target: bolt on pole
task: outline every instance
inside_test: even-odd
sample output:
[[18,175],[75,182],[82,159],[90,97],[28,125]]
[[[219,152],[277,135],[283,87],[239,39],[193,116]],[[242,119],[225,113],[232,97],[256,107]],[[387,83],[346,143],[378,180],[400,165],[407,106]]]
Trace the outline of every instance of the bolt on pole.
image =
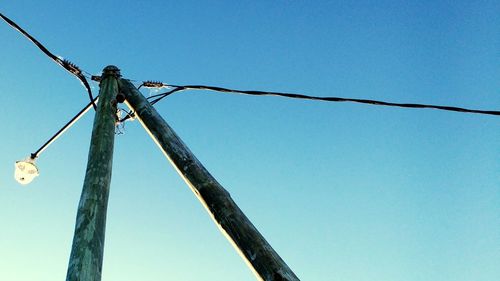
[[97,106],[93,127],[86,173],[76,219],[76,224],[66,281],[101,281],[105,233],[106,215],[111,178],[117,104],[116,97],[118,93],[118,80],[121,71],[115,66],[108,66],[104,68],[100,87],[99,102]]
[[272,281],[284,281],[299,280],[298,278],[278,254],[258,231],[232,199],[230,195],[203,166],[183,142],[141,93],[127,80],[121,78],[119,82],[121,91],[125,96],[127,103],[135,113],[141,123],[197,197],[207,210],[219,228],[232,244],[253,271],[259,280]]

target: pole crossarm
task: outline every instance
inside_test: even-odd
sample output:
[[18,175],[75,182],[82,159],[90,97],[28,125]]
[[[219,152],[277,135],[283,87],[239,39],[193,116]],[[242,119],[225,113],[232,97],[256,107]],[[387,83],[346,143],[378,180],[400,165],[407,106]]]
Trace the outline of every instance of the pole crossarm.
[[120,89],[125,96],[126,102],[136,114],[141,123],[191,189],[207,210],[219,228],[233,245],[256,275],[259,280],[271,281],[300,280],[259,232],[233,200],[230,195],[204,167],[195,156],[154,108],[129,80],[119,79]]
[[105,233],[106,216],[112,170],[112,161],[115,131],[117,96],[119,92],[118,85],[119,70],[114,66],[108,66],[103,71],[103,79],[100,84],[100,100],[98,104],[93,126],[92,136],[86,173],[77,214],[75,230],[66,281],[101,281]]

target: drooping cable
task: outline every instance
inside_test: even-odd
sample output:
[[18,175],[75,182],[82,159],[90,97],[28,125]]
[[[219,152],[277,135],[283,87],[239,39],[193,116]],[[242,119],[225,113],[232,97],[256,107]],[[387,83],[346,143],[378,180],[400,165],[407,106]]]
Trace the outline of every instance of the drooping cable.
[[247,90],[238,90],[219,87],[200,85],[179,85],[163,84],[163,87],[172,87],[175,89],[165,93],[152,96],[149,98],[158,97],[155,101],[155,103],[174,92],[188,90],[204,90],[228,93],[232,93],[250,95],[263,96],[267,95],[301,99],[316,100],[332,102],[350,102],[382,106],[386,106],[408,108],[414,108],[421,109],[425,108],[466,113],[470,113],[490,115],[500,116],[500,111],[490,110],[482,110],[462,108],[460,107],[436,105],[409,103],[398,103],[375,100],[365,99],[334,97],[328,97],[312,96],[301,94],[276,92]]
[[[37,40],[18,25],[13,21],[7,17],[0,13],[0,17],[11,26],[27,38],[34,44],[46,55],[50,58],[56,63],[75,76],[76,78],[80,80],[83,85],[87,90],[90,101],[94,101],[94,100],[90,86],[82,72],[82,71],[79,67],[67,60],[59,57],[53,54]],[[92,102],[92,106],[96,109],[96,105]]]

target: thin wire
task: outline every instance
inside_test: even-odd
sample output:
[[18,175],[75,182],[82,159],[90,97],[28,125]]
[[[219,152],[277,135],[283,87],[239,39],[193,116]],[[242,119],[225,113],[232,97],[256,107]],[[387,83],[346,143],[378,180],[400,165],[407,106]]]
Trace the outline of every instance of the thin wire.
[[118,108],[117,111],[117,119],[118,119],[116,123],[115,130],[115,135],[121,135],[125,134],[125,122],[120,121],[123,120],[118,118],[121,116],[121,112],[124,112],[128,114],[127,111],[121,108]]
[[150,102],[153,105],[158,102],[162,99],[176,92],[187,90],[189,90],[188,89],[182,86],[175,86],[175,88],[165,93],[154,95],[151,96],[146,99],[150,100],[149,99],[157,98]]
[[5,21],[11,26],[27,38],[39,48],[39,49],[56,63],[78,78],[86,89],[87,90],[90,101],[92,101],[92,105],[96,111],[96,106],[93,102],[94,100],[90,86],[82,72],[80,68],[74,64],[53,54],[38,41],[13,21],[7,17],[0,13],[0,17]]
[[152,96],[149,98],[160,97],[154,100],[155,103],[174,92],[188,90],[207,90],[220,92],[262,96],[267,95],[301,99],[316,100],[334,102],[350,102],[382,106],[386,106],[408,108],[417,108],[419,109],[426,108],[465,113],[470,113],[490,115],[500,116],[500,111],[470,109],[458,107],[426,104],[402,103],[397,103],[366,99],[347,98],[337,97],[326,97],[312,96],[300,94],[275,92],[246,90],[237,90],[219,87],[199,85],[186,85],[182,86],[169,84],[164,86],[174,87],[175,89],[165,93]]
[[[177,88],[171,90],[165,93],[163,93],[151,96],[146,99],[149,100],[155,98],[157,98],[150,102],[152,106],[158,102],[169,95],[179,91],[185,90],[185,89],[181,87],[177,87]],[[130,110],[125,117],[118,121],[121,123],[131,118],[134,118],[135,114],[132,110]]]

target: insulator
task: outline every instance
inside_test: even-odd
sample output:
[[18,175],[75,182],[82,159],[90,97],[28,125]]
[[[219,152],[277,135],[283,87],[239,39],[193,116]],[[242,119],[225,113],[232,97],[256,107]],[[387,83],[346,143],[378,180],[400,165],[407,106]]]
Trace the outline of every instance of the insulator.
[[143,87],[150,88],[161,88],[166,86],[166,85],[159,81],[144,81],[142,84]]
[[81,73],[81,71],[78,66],[77,66],[69,61],[65,59],[64,58],[63,63],[64,67],[69,71],[74,74],[76,75],[80,75]]

